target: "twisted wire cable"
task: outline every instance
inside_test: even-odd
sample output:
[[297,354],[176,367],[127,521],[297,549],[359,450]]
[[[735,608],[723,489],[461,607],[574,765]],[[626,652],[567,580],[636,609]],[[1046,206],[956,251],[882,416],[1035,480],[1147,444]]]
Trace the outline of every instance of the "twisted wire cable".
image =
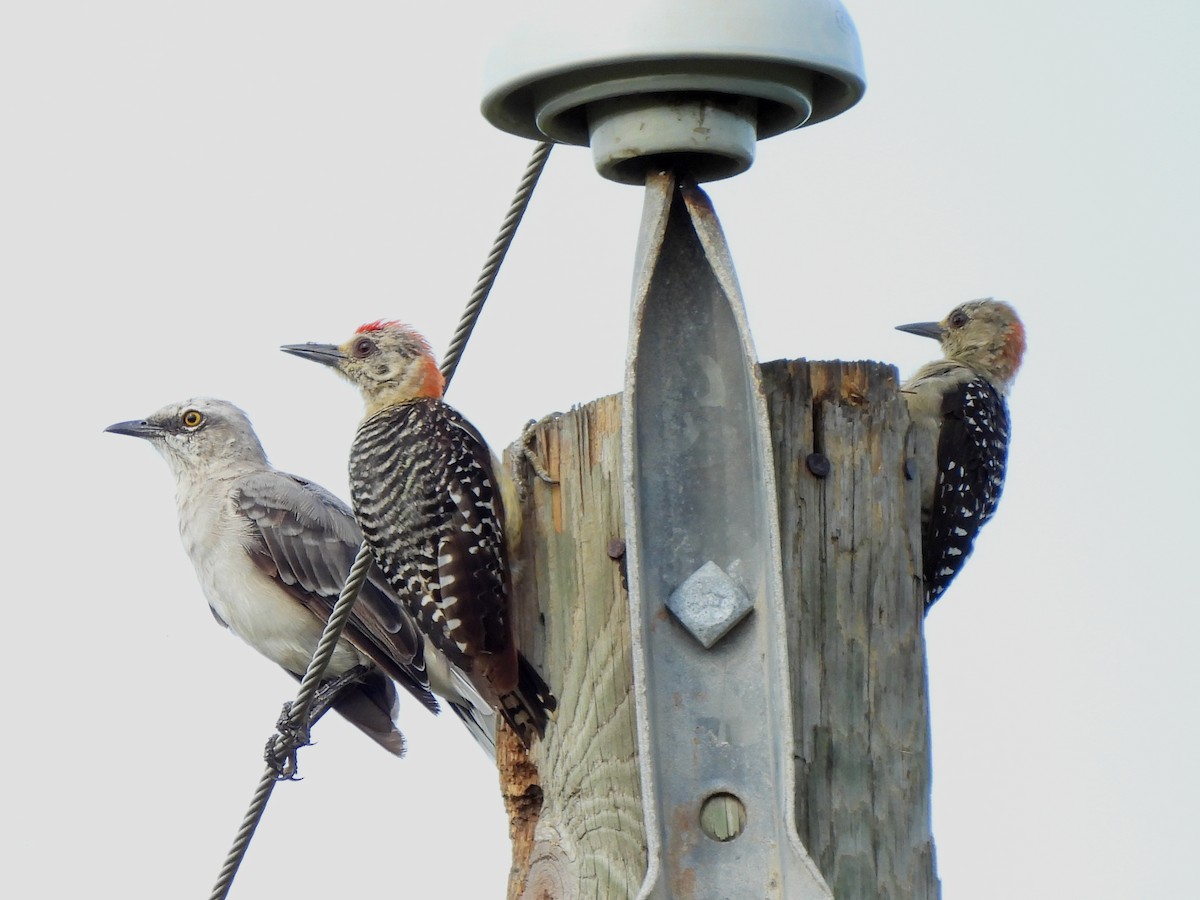
[[[298,735],[307,735],[308,719],[316,692],[323,679],[334,650],[352,611],[372,560],[370,548],[364,542],[360,548],[289,711],[286,735],[282,730],[274,736],[272,753],[276,765],[267,764],[210,896],[210,900],[225,900],[276,783],[282,778],[294,777]],[[441,370],[448,385],[456,369],[467,341],[476,323],[548,158],[552,142],[543,142],[536,147],[524,172],[513,199],[445,355]],[[285,760],[290,760],[290,766],[281,767]]]
[[[315,694],[349,617],[373,559],[369,547],[364,543],[360,548],[302,681],[295,701],[291,704],[288,720],[290,726],[303,728],[303,733],[307,733],[308,718]],[[225,900],[229,890],[275,785],[282,778],[279,766],[268,763],[210,896],[210,900]],[[282,734],[275,734],[273,751],[277,763],[294,754],[297,749],[290,738]]]
[[232,885],[233,879],[240,865],[267,803],[277,781],[276,773],[272,768],[268,767],[261,778],[241,825],[210,895],[210,900],[225,900]]
[[553,142],[544,142],[538,144],[533,152],[478,279],[474,290],[469,298],[456,331],[452,337],[441,366],[441,370],[448,386],[459,363],[463,349],[476,323],[520,222],[527,208],[534,189],[548,158]]

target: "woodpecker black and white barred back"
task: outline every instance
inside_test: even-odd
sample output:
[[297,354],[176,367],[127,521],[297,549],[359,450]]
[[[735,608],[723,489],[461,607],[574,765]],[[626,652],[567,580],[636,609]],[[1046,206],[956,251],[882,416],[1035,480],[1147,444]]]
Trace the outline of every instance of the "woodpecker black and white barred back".
[[935,456],[919,461],[922,492],[922,551],[926,610],[941,597],[970,554],[979,529],[994,515],[1003,488],[1010,435],[1007,396],[1022,360],[1026,344],[1024,327],[1011,306],[989,298],[960,304],[941,321],[898,326],[899,330],[939,340],[945,358],[925,364],[901,387],[914,427],[929,433]]
[[331,366],[358,387],[367,406],[349,454],[352,507],[377,563],[394,589],[401,595],[426,638],[502,716],[528,747],[534,733],[540,736],[557,703],[547,685],[514,645],[509,607],[511,588],[504,504],[492,454],[478,431],[442,399],[444,380],[426,340],[408,325],[380,320],[363,326],[343,345],[314,344],[286,345],[284,351]]

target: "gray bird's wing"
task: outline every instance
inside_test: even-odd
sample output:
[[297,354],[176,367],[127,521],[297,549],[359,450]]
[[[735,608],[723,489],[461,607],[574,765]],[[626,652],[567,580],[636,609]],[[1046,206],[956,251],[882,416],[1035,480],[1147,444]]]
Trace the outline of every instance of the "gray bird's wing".
[[[361,533],[348,506],[333,494],[308,480],[280,472],[260,472],[238,479],[231,494],[238,511],[256,526],[258,541],[249,551],[256,564],[323,621],[327,619],[340,593],[361,543]],[[347,639],[434,713],[438,711],[437,700],[431,692],[425,665],[423,636],[373,564],[344,633]]]

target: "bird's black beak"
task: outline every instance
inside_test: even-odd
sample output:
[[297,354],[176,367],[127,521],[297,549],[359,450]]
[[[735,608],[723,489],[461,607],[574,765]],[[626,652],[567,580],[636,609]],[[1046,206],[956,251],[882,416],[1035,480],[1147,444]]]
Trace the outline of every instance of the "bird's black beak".
[[340,368],[340,363],[346,359],[345,354],[334,344],[309,343],[280,346],[281,351],[335,368]]
[[896,329],[908,333],[940,340],[943,335],[943,328],[939,322],[920,322],[896,326]]
[[112,424],[103,431],[146,439],[152,438],[162,435],[162,430],[159,426],[152,424],[146,420],[131,420]]

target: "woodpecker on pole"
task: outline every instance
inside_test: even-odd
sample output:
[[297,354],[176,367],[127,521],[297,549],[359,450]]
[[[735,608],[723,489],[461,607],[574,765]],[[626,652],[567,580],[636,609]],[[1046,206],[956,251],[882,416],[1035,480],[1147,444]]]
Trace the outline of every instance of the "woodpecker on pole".
[[926,611],[941,597],[970,554],[979,531],[995,512],[1004,484],[1010,434],[1007,396],[1022,360],[1026,344],[1024,327],[1010,304],[988,298],[957,305],[941,322],[925,322],[896,326],[902,331],[939,340],[944,358],[924,364],[901,388],[915,428],[928,435],[935,452],[919,461],[922,490],[922,548]]
[[398,322],[378,321],[363,326],[342,345],[308,343],[281,347],[285,352],[330,366],[359,388],[367,407],[351,448],[349,467],[353,510],[377,564],[424,635],[428,650],[445,655],[461,678],[499,712],[526,746],[543,730],[557,702],[542,677],[518,651],[512,635],[511,584],[504,504],[492,454],[478,431],[442,399],[444,380],[426,340],[413,329]]
[[[363,538],[347,504],[319,485],[273,468],[245,412],[226,400],[196,398],[168,405],[144,419],[115,423],[105,431],[146,439],[163,456],[175,477],[179,527],[185,550],[196,570],[202,591],[216,620],[293,676],[302,678]],[[329,664],[326,702],[391,753],[402,756],[406,743],[396,721],[398,702],[395,684],[400,685],[434,714],[440,708],[431,688],[444,698],[486,752],[495,755],[494,716],[481,698],[455,677],[445,657],[428,649],[409,614],[377,569],[372,568],[362,588],[359,601]]]

